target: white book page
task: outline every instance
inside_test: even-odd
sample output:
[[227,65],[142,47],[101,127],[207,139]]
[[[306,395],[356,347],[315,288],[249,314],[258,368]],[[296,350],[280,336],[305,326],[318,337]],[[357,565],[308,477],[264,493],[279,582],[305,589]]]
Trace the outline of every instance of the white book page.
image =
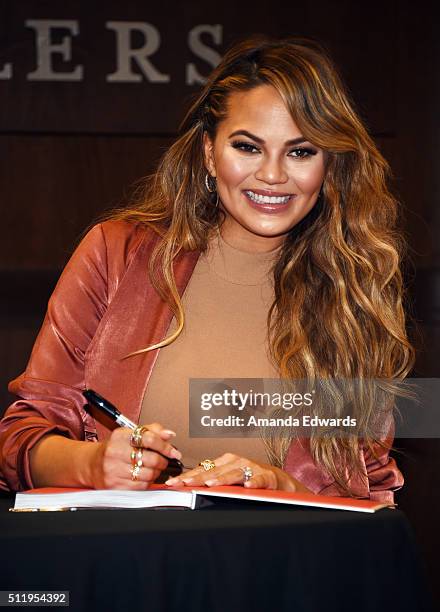
[[99,490],[87,490],[83,491],[60,493],[16,493],[14,510],[32,509],[36,510],[74,508],[147,508],[168,506],[169,507],[185,507],[193,509],[195,504],[195,494],[191,491],[161,491]]

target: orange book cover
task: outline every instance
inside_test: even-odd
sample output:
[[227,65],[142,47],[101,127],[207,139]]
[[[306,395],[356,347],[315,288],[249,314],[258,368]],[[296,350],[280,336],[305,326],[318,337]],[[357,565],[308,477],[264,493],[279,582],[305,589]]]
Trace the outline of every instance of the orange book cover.
[[325,496],[318,495],[311,493],[290,492],[278,490],[260,489],[250,489],[240,486],[235,485],[231,486],[205,487],[194,487],[191,489],[204,496],[211,496],[232,498],[284,504],[326,508],[351,510],[355,511],[374,512],[382,508],[395,506],[395,504],[386,504],[375,501],[345,497]]

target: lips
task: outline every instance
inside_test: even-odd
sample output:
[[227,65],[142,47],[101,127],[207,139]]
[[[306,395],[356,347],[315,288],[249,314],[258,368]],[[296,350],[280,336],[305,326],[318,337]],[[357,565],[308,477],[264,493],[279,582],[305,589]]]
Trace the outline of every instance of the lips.
[[272,196],[262,195],[258,194],[250,190],[246,190],[245,195],[252,200],[260,204],[285,204],[292,196],[289,194],[281,196],[277,196],[271,195]]
[[286,211],[289,207],[291,200],[296,196],[292,194],[273,195],[273,191],[269,197],[287,198],[286,200],[278,202],[273,202],[253,199],[250,194],[256,194],[259,196],[267,196],[267,192],[263,194],[260,189],[258,193],[252,190],[247,190],[242,193],[252,208],[266,214],[280,214]]

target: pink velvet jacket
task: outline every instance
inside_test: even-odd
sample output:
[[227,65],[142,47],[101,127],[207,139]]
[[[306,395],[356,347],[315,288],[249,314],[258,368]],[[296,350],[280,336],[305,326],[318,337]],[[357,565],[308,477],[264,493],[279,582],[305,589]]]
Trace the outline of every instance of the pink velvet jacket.
[[[25,372],[9,384],[9,390],[20,398],[9,407],[0,423],[0,490],[18,491],[33,487],[28,454],[33,445],[43,436],[51,432],[76,440],[103,441],[110,433],[110,429],[83,409],[84,401],[81,391],[87,387],[94,389],[120,408],[133,421],[138,422],[144,393],[158,354],[157,350],[123,360],[125,355],[159,341],[165,336],[172,314],[148,281],[147,263],[158,237],[151,231],[123,221],[107,221],[92,228],[71,257],[49,301],[47,313]],[[366,474],[358,474],[350,481],[358,496],[386,502],[393,502],[393,492],[402,486],[403,478],[394,461],[385,450],[378,448],[379,458],[375,458],[368,450],[361,451]],[[307,440],[291,443],[284,466],[285,470],[317,494],[341,495],[332,478],[313,462]],[[179,292],[183,293],[199,256],[198,252],[182,253],[175,261],[175,274]],[[389,432],[388,444],[393,441],[393,432]]]

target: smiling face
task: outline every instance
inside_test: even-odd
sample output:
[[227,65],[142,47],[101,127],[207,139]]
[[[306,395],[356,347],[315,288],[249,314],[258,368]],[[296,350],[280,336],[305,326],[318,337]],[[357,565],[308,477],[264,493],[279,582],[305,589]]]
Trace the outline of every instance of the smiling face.
[[219,123],[213,143],[205,131],[204,140],[205,164],[210,174],[217,178],[217,189],[222,208],[226,217],[221,229],[222,236],[230,245],[249,251],[270,251],[281,244],[290,230],[303,219],[316,203],[325,174],[325,156],[323,150],[307,142],[294,122],[278,92],[270,85],[262,85],[245,92],[235,92],[229,96],[227,117]]

